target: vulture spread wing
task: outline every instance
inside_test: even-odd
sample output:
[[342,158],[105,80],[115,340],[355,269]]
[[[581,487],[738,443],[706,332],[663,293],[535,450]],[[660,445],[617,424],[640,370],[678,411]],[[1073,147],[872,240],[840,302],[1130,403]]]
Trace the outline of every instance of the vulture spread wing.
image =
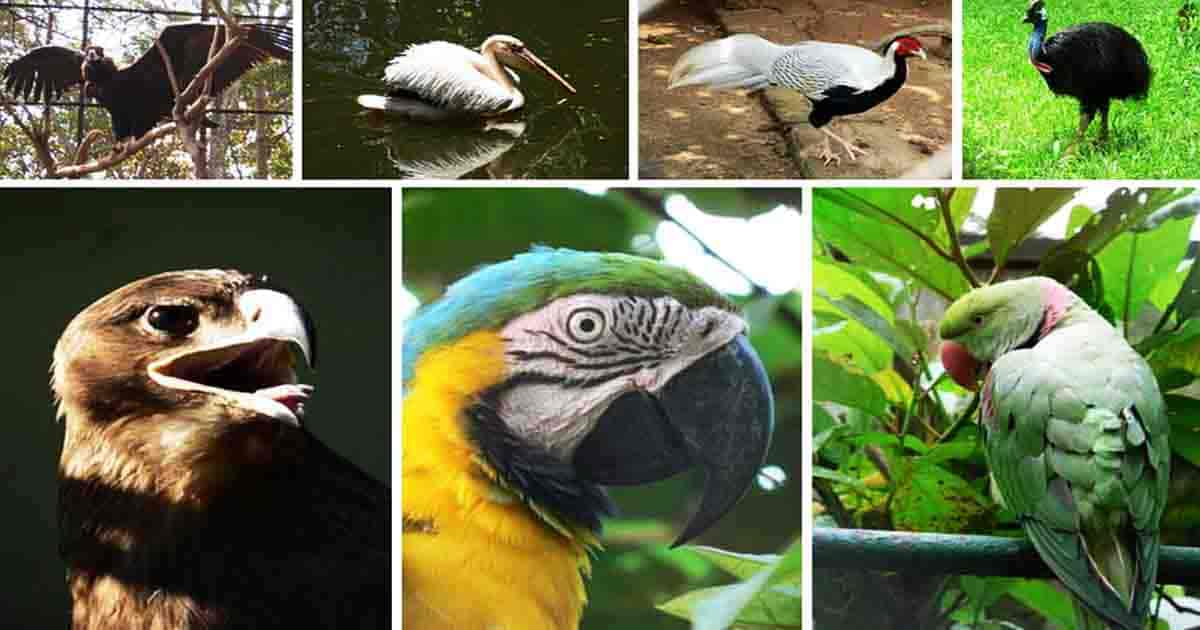
[[[137,61],[103,81],[93,81],[95,92],[89,91],[110,114],[116,139],[139,138],[161,121],[169,117],[175,101],[175,92],[158,44],[142,54]],[[82,66],[86,57],[79,52],[56,46],[46,46],[34,49],[10,64],[4,71],[5,87],[9,93],[28,100],[31,94],[37,100],[56,98],[69,88],[82,83]],[[207,63],[210,51],[218,50],[226,41],[226,28],[214,23],[193,22],[168,25],[160,34],[157,41],[170,58],[179,89],[183,90]],[[219,94],[255,65],[273,58],[290,62],[292,53],[292,35],[290,26],[270,24],[244,24],[248,37],[213,73],[210,94]]]
[[[218,94],[247,72],[253,66],[273,58],[291,62],[292,36],[290,27],[270,24],[243,25],[248,29],[248,39],[216,69],[213,75],[212,94]],[[197,75],[207,62],[217,24],[195,22],[175,24],[165,27],[158,39],[170,57],[181,91]],[[171,94],[170,81],[162,56],[156,47],[151,47],[136,62],[121,71],[123,79],[144,84],[162,86]],[[217,34],[216,50],[226,42],[226,29],[222,27]]]
[[85,57],[78,51],[58,46],[42,46],[33,49],[7,66],[4,71],[4,88],[10,95],[26,100],[56,100],[67,90],[82,82],[81,66]]

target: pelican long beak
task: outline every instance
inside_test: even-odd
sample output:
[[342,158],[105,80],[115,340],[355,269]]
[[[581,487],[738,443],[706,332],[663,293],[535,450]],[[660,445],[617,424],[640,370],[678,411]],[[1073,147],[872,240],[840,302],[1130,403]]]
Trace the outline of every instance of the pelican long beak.
[[566,88],[570,93],[574,94],[577,92],[575,88],[553,69],[546,64],[532,52],[526,49],[516,55]]

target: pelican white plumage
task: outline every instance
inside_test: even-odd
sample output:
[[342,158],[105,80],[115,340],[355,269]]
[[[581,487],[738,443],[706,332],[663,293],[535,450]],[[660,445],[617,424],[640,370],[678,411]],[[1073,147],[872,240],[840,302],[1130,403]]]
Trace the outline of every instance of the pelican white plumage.
[[388,89],[387,96],[365,95],[357,97],[359,104],[366,108],[401,113],[414,118],[437,120],[450,118],[499,116],[519,109],[525,104],[525,97],[516,86],[519,77],[506,66],[528,67],[540,71],[572,93],[576,92],[574,87],[533,53],[517,38],[507,35],[493,35],[485,39],[478,52],[444,40],[412,45],[390,62],[385,71],[384,82]]

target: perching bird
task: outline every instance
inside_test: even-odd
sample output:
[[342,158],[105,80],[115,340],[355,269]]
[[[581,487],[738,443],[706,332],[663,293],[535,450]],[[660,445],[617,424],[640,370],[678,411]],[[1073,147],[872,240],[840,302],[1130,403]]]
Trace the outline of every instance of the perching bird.
[[[5,88],[10,94],[25,99],[53,101],[75,85],[85,85],[85,95],[96,99],[110,114],[114,139],[120,144],[140,138],[160,122],[170,118],[176,95],[159,44],[170,58],[179,90],[183,91],[206,64],[216,31],[218,49],[225,41],[226,28],[210,23],[193,22],[169,25],[161,32],[153,45],[132,65],[119,69],[113,59],[105,56],[103,48],[92,46],[82,52],[59,46],[44,46],[33,49],[7,66],[4,71]],[[290,26],[269,24],[244,24],[248,38],[213,72],[211,86],[204,94],[219,94],[242,76],[252,67],[273,58],[290,62],[292,53],[292,35]]]
[[1143,628],[1156,579],[1159,548],[1159,523],[1167,499],[1170,453],[1165,405],[1150,367],[1113,327],[1068,289],[1050,278],[1032,277],[976,289],[950,305],[940,325],[943,365],[956,382],[972,390],[983,376],[982,415],[990,471],[1005,505],[1013,512],[1045,562],[1082,604],[1079,628],[1110,627],[1132,630]]
[[813,104],[808,121],[826,135],[819,156],[827,164],[840,160],[832,150],[828,139],[833,138],[842,146],[853,162],[857,154],[868,154],[825,127],[834,117],[865,112],[891,97],[900,89],[907,77],[907,58],[913,56],[928,57],[919,41],[911,37],[900,37],[891,42],[882,57],[872,51],[849,44],[808,41],[789,46],[775,44],[755,35],[741,34],[702,44],[689,50],[677,61],[670,74],[669,88],[702,84],[717,89],[743,88],[753,90],[773,86],[792,88],[804,94]]
[[764,463],[773,421],[772,395],[764,369],[746,337],[746,323],[723,296],[683,269],[631,255],[541,248],[486,267],[453,284],[440,299],[417,312],[406,326],[403,361],[403,626],[408,630],[455,628],[506,628],[526,630],[575,630],[586,599],[584,581],[603,517],[613,509],[601,485],[644,484],[699,466],[706,474],[704,498],[677,540],[681,543],[700,534],[734,506]]
[[1123,29],[1110,23],[1093,22],[1074,25],[1046,38],[1047,14],[1044,0],[1032,0],[1023,21],[1034,25],[1028,44],[1029,60],[1054,94],[1072,96],[1080,103],[1080,125],[1076,135],[1068,147],[1068,151],[1080,141],[1097,112],[1101,113],[1101,142],[1107,141],[1109,108],[1111,99],[1141,99],[1147,97],[1153,74],[1146,52],[1136,38]]
[[478,52],[459,45],[441,41],[412,45],[389,63],[385,70],[384,81],[388,89],[386,96],[364,95],[358,97],[358,103],[365,108],[401,113],[416,119],[435,120],[497,116],[518,110],[525,105],[525,97],[515,84],[520,79],[508,66],[526,67],[539,71],[560,84],[570,93],[576,93],[575,88],[531,51],[517,38],[506,35],[492,35],[483,42]]
[[318,441],[301,423],[312,387],[296,383],[291,349],[303,360],[315,359],[315,332],[307,315],[287,294],[271,289],[262,278],[231,271],[166,272],[125,285],[87,307],[71,321],[55,347],[52,383],[66,430],[59,468],[60,552],[67,564],[74,630],[286,628],[390,628],[390,490]]

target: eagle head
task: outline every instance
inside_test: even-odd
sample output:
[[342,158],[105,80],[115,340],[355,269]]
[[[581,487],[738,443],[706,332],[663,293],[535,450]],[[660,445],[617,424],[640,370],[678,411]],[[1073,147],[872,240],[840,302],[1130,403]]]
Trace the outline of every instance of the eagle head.
[[129,490],[165,492],[181,498],[218,489],[250,466],[267,464],[287,451],[287,444],[298,439],[298,428],[311,387],[296,383],[293,348],[310,365],[315,353],[315,332],[308,316],[288,294],[267,287],[266,278],[234,271],[210,270],[163,273],[139,280],[114,291],[84,309],[69,323],[53,351],[52,386],[66,431],[60,469],[63,478],[83,481],[99,477],[131,483]]

